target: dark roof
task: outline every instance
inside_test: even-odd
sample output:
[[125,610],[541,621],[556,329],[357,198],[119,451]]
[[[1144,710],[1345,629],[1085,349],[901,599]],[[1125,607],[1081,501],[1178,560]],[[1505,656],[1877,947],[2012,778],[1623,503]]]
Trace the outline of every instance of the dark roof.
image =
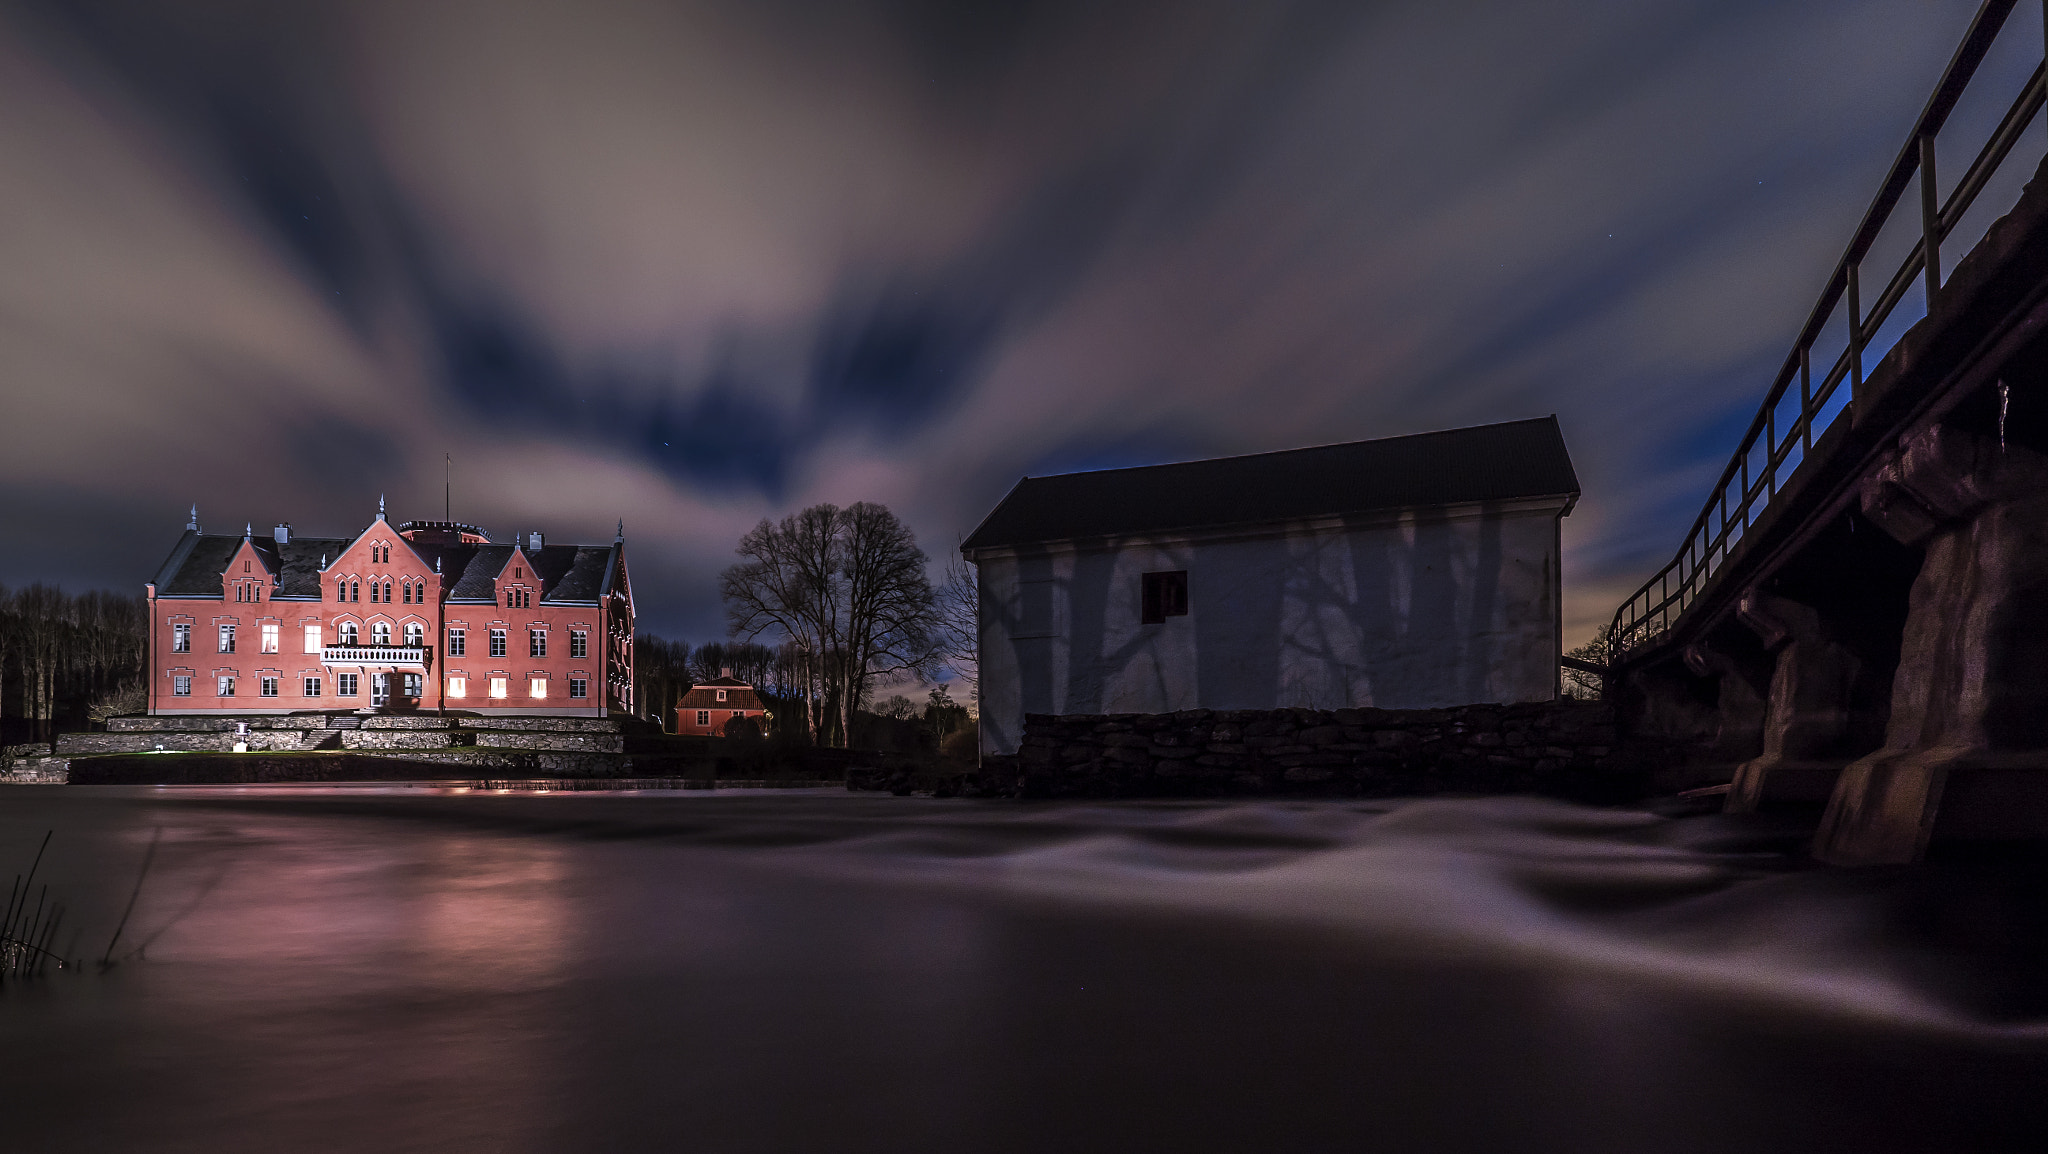
[[[159,595],[174,597],[222,597],[222,574],[245,538],[235,535],[206,535],[187,529],[156,576]],[[542,585],[542,603],[593,602],[598,601],[616,546],[563,545],[549,545],[527,554]],[[256,537],[250,542],[280,579],[275,597],[322,599],[321,562],[337,559],[356,539],[296,537],[280,547],[271,537]],[[430,571],[438,560],[452,600],[494,601],[496,594],[494,580],[512,556],[512,545],[411,545]]]
[[1541,497],[1575,498],[1581,491],[1555,416],[1460,429],[1219,459],[1022,479],[962,544],[962,551],[998,546],[1306,520],[1397,509],[1434,507]]
[[[766,709],[754,688],[731,679],[720,679],[714,682],[699,683],[678,700],[677,710],[718,709]],[[728,697],[723,703],[716,698],[716,688],[726,688]]]

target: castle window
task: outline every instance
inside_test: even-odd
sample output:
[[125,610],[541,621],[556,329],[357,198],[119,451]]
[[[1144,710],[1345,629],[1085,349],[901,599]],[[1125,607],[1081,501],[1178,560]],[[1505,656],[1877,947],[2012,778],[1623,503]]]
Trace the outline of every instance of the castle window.
[[352,602],[358,601],[360,591],[359,582],[350,582],[350,595],[349,600]]
[[345,622],[339,625],[339,641],[341,645],[353,647],[358,643],[358,629],[355,623]]
[[274,698],[279,696],[279,677],[263,677],[260,682],[259,694],[263,697]]
[[278,653],[280,644],[280,626],[276,624],[261,624],[260,629],[260,652],[265,653]]
[[446,692],[447,696],[453,698],[466,698],[466,677],[449,677],[446,683],[447,687]]
[[529,648],[531,657],[541,658],[547,656],[547,631],[542,629],[529,629]]
[[251,572],[251,562],[248,560],[244,560],[242,570],[245,574]]
[[402,694],[406,697],[416,699],[423,695],[423,678],[421,674],[415,673],[403,673],[402,678]]
[[412,647],[422,646],[424,642],[423,627],[419,622],[406,623],[404,630],[405,636],[405,645]]
[[588,631],[571,629],[570,634],[570,657],[579,659],[587,657],[587,651]]
[[587,699],[587,678],[570,678],[569,683],[569,697],[573,699]]
[[507,631],[503,629],[491,629],[489,638],[490,648],[490,657],[507,657]]
[[391,631],[388,623],[379,622],[372,626],[373,644],[379,646],[389,646],[391,638]]
[[173,677],[173,696],[186,697],[191,696],[191,689],[192,677],[180,675]]
[[322,648],[322,628],[318,625],[304,626],[304,653],[315,654],[320,652]]
[[175,624],[173,628],[173,637],[172,652],[191,652],[191,624]]
[[447,633],[447,656],[454,657],[466,656],[466,628],[448,628]]
[[353,673],[336,673],[337,696],[352,697],[357,696],[358,682],[358,675]]
[[235,684],[236,678],[232,676],[218,676],[217,681],[217,697],[231,697],[235,695]]
[[309,698],[322,696],[322,679],[318,677],[304,677],[302,687],[302,695]]
[[220,625],[219,630],[218,652],[225,654],[235,653],[235,625]]
[[490,697],[497,699],[502,699],[508,697],[508,679],[503,677],[492,677],[490,681]]
[[530,697],[536,699],[544,699],[547,695],[547,678],[531,678],[530,683]]

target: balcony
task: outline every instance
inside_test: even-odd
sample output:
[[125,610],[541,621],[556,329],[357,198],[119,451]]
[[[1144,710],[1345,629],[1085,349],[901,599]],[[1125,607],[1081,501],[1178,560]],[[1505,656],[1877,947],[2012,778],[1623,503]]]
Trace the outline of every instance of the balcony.
[[414,667],[424,670],[427,664],[429,649],[423,646],[330,645],[322,648],[321,659],[322,665],[359,666],[373,666],[397,668]]

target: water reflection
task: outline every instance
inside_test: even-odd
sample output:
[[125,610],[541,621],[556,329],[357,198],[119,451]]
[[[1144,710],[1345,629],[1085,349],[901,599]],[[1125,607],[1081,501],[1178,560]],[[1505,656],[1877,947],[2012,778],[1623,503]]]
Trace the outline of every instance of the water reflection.
[[150,838],[162,839],[130,932],[148,958],[101,974],[7,987],[0,1006],[18,1062],[0,1086],[0,1110],[24,1149],[821,1150],[1471,1149],[1476,1150],[1999,1149],[2048,1120],[2035,1092],[2048,1070],[2044,871],[2025,862],[1846,873],[1802,865],[1797,828],[1502,799],[1363,806],[1340,803],[1024,805],[827,796],[450,795],[432,790],[19,790],[0,796],[0,865],[55,828],[48,877],[67,894],[88,953],[112,930]]

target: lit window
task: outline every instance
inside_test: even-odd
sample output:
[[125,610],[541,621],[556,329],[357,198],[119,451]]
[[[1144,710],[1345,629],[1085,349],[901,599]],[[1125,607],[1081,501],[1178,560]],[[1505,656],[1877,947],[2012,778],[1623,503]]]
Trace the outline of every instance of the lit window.
[[315,654],[320,652],[322,648],[322,627],[318,625],[304,626],[304,653]]
[[260,643],[262,653],[279,653],[279,638],[280,626],[276,624],[263,624],[260,628],[261,632]]
[[415,622],[405,624],[405,644],[410,647],[417,647],[424,644],[424,628],[422,624]]
[[447,632],[447,655],[451,657],[460,657],[466,655],[466,628],[450,628]]
[[570,657],[575,658],[587,658],[587,648],[588,630],[571,629],[570,634]]
[[547,697],[547,678],[531,678],[530,683],[530,698],[541,699]]
[[466,677],[450,677],[447,681],[447,696],[453,698],[466,698]]
[[710,724],[710,711],[706,710],[699,710],[696,715],[696,725],[707,728]]
[[372,626],[373,644],[379,646],[389,646],[391,638],[390,624],[383,622],[378,622]]
[[235,635],[236,625],[220,625],[219,630],[219,653],[235,653]]
[[352,622],[345,622],[339,625],[339,643],[344,646],[355,646],[358,642],[358,629],[356,624]]
[[188,624],[178,624],[173,626],[173,652],[189,652],[191,648],[191,634],[192,626]]
[[490,679],[490,697],[501,699],[508,697],[508,678],[494,677]]
[[570,678],[569,683],[569,697],[573,699],[587,699],[587,679],[581,678]]
[[347,697],[357,696],[358,682],[358,675],[353,673],[336,673],[337,695]]
[[236,678],[232,676],[219,676],[217,680],[217,695],[221,697],[231,697],[235,695],[235,684]]
[[319,697],[322,693],[322,679],[318,677],[305,677],[303,681],[302,692],[304,697]]
[[191,686],[192,678],[188,676],[173,676],[173,696],[189,697],[191,693]]
[[490,657],[503,657],[507,655],[507,632],[503,629],[491,629],[490,634]]
[[260,682],[260,696],[271,698],[279,697],[279,677],[263,677]]
[[547,657],[547,631],[542,629],[529,629],[529,643],[530,657]]

